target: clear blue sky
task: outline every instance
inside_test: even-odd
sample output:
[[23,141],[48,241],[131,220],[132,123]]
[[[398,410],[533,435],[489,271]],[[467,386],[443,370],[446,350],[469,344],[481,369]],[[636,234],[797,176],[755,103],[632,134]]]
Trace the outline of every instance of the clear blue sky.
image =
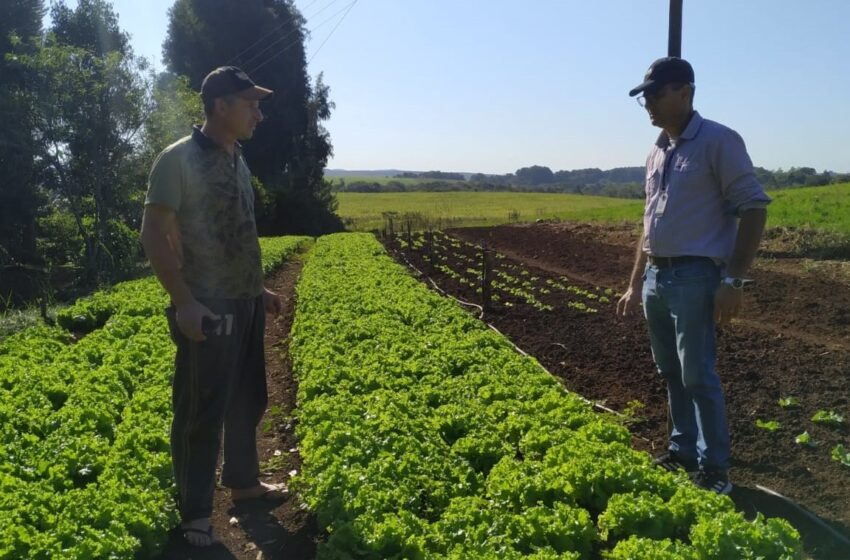
[[[627,91],[641,81],[649,62],[666,54],[669,0],[532,0],[525,2],[498,0],[359,0],[321,50],[317,50],[341,16],[315,28],[351,0],[296,0],[312,31],[307,51],[312,76],[323,72],[336,108],[327,124],[335,150],[328,167],[351,169],[387,168],[505,173],[533,163],[561,169],[642,165],[657,132]],[[755,165],[772,169],[804,166],[850,172],[850,0],[684,0],[683,54],[696,68],[696,107],[703,116],[733,127],[744,137]],[[161,68],[160,54],[171,0],[113,0],[122,28],[131,34],[135,52],[151,59]]]

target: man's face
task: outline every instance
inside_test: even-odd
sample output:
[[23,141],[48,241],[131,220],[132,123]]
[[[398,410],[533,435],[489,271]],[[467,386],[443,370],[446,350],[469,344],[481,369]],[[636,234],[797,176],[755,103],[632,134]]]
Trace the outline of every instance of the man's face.
[[246,140],[251,138],[257,125],[263,120],[263,115],[259,106],[259,101],[246,99],[237,95],[232,95],[217,101],[217,114],[223,125],[239,140]]
[[684,115],[690,112],[689,91],[690,86],[684,85],[667,84],[655,92],[645,92],[643,96],[645,101],[645,107],[653,125],[662,128],[670,124],[674,124]]

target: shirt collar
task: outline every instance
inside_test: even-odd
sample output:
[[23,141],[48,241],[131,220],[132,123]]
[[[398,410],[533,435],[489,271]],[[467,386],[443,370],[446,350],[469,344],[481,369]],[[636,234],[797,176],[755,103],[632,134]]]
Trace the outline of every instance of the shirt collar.
[[[220,149],[217,143],[211,138],[202,132],[200,125],[193,125],[192,135],[192,139],[205,151],[209,150]],[[235,142],[235,156],[241,155],[242,147],[239,142]]]
[[702,124],[703,120],[697,111],[694,111],[692,116],[688,124],[683,132],[680,137],[680,139],[690,140],[694,138],[697,134]]
[[[704,120],[697,111],[694,111],[685,129],[682,133],[677,141],[677,143],[682,140],[692,140],[698,133]],[[661,131],[655,145],[662,149],[666,149],[670,144],[670,139],[668,135],[665,131]]]

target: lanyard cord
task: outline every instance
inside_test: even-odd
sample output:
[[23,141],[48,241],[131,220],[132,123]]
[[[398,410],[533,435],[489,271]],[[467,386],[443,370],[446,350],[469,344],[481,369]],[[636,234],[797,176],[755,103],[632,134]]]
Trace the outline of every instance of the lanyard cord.
[[667,180],[669,169],[670,162],[671,162],[678,146],[674,146],[672,149],[665,153],[665,159],[662,167],[661,182],[661,188],[662,192],[666,192],[668,187]]

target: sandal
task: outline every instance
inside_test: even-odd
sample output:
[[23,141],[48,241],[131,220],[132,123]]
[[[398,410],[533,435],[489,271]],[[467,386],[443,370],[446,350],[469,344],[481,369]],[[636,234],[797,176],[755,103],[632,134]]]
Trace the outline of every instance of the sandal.
[[205,548],[217,543],[218,541],[213,534],[213,528],[210,524],[206,530],[192,527],[180,527],[184,541],[192,547],[201,548]]
[[265,491],[257,496],[247,498],[233,499],[232,502],[236,505],[253,503],[276,504],[282,503],[288,497],[288,489],[285,483],[273,484]]

